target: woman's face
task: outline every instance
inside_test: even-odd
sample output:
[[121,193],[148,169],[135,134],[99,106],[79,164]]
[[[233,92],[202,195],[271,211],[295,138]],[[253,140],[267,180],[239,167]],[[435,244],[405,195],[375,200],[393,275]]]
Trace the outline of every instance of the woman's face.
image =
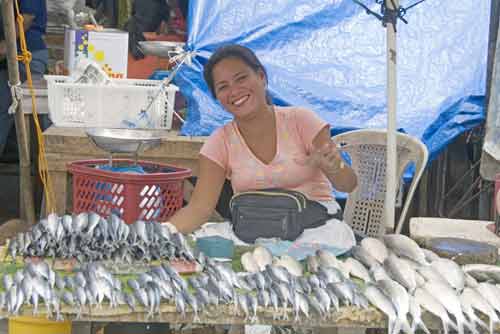
[[238,119],[245,119],[251,117],[262,108],[266,106],[266,78],[262,71],[255,71],[244,62],[237,58],[226,58],[215,65],[212,71],[214,82],[215,93],[216,97],[224,107]]

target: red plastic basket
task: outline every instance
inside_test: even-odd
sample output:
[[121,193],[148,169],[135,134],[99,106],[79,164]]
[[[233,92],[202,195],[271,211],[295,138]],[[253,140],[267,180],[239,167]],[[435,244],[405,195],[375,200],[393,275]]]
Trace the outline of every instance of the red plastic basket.
[[[191,175],[191,170],[153,162],[143,161],[136,162],[147,172],[143,174],[111,171],[100,169],[96,166],[106,165],[109,160],[101,159],[99,160],[87,160],[75,161],[68,164],[68,171],[73,175],[73,212],[76,213],[93,211],[107,218],[112,213],[118,214],[126,223],[131,224],[137,220],[154,221],[165,221],[183,206],[183,181]],[[113,159],[113,166],[133,165],[135,161],[128,159]]]

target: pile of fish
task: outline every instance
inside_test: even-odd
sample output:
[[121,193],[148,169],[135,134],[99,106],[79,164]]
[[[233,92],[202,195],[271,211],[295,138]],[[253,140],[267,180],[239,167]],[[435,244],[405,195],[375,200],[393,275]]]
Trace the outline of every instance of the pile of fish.
[[[62,276],[51,269],[47,262],[43,261],[36,263],[30,263],[22,270],[17,271],[14,276],[6,273],[2,278],[2,282],[5,292],[0,293],[0,309],[14,316],[22,314],[23,306],[31,306],[33,315],[39,314],[39,304],[43,302],[48,317],[53,317],[57,320],[63,320],[61,306],[65,304],[71,309],[71,313],[75,314],[78,319],[86,308],[91,315],[93,306],[101,310],[103,303],[112,308],[122,305],[128,305],[132,311],[136,311],[136,306],[143,306],[150,316],[159,311],[161,299],[173,300],[174,296],[179,304],[186,301],[196,310],[196,303],[188,292],[186,283],[175,270],[166,264],[152,268],[150,272],[139,275],[137,280],[129,280],[129,284],[132,289],[132,293],[125,292],[119,278],[108,272],[102,264],[95,262],[87,264],[74,275]],[[182,297],[177,297],[181,292],[183,293]]]
[[[305,320],[329,319],[345,306],[355,306],[364,310],[372,305],[388,316],[388,330],[389,334],[413,333],[417,330],[429,331],[421,316],[423,312],[429,312],[441,319],[445,333],[451,328],[461,334],[465,332],[478,333],[483,330],[493,333],[495,325],[500,323],[500,267],[479,264],[460,266],[453,261],[441,258],[431,251],[421,248],[411,239],[402,235],[386,235],[382,239],[366,238],[352,249],[351,256],[342,260],[325,250],[318,250],[314,256],[309,256],[304,264],[289,256],[273,257],[266,248],[259,246],[241,256],[245,272],[237,273],[227,266],[200,255],[196,259],[204,271],[185,280],[169,264],[164,263],[127,281],[128,289],[99,262],[85,263],[75,275],[62,278],[44,262],[31,263],[13,276],[3,276],[3,285],[6,292],[0,295],[0,306],[13,315],[19,314],[24,305],[33,304],[33,312],[37,313],[39,300],[43,301],[49,314],[55,314],[55,318],[61,319],[61,304],[67,304],[79,316],[84,310],[105,304],[111,307],[126,305],[134,312],[146,312],[150,318],[160,314],[165,304],[174,305],[182,317],[191,311],[195,323],[201,314],[221,311],[220,305],[227,305],[224,309],[244,317],[248,322],[257,322],[262,310],[271,311],[273,317],[301,322]],[[125,244],[132,249],[138,244],[145,249],[138,258],[150,257],[152,244],[174,246],[173,255],[195,258],[181,236],[169,229],[152,224],[142,230],[131,226],[125,237],[119,226],[111,220],[104,223],[115,226],[102,233],[101,218],[93,228],[88,228],[96,217],[89,213],[86,228],[72,227],[70,234],[58,232],[60,224],[64,224],[64,216],[59,223],[40,222],[39,227],[50,246],[45,246],[44,250],[53,249],[54,255],[68,253],[74,238],[78,240],[78,244],[93,249],[100,243],[115,245]],[[38,245],[23,241],[25,248],[16,250],[22,253],[39,252]],[[87,241],[87,233],[98,238],[98,242]],[[480,318],[488,318],[488,325]],[[149,230],[158,232],[139,232]]]
[[27,232],[18,234],[9,241],[7,253],[15,260],[16,255],[27,256],[67,258],[75,258],[81,262],[88,262],[110,260],[125,263],[131,263],[135,261],[149,261],[153,260],[179,258],[191,261],[196,260],[193,252],[182,234],[177,232],[173,225],[138,220],[134,224],[128,225],[120,218],[112,213],[107,220],[95,213],[88,213],[84,212],[77,215],[65,215],[60,217],[56,214],[50,214],[46,219],[42,219]]
[[[347,277],[355,277],[364,281],[363,293],[370,303],[387,315],[389,333],[398,334],[401,330],[405,333],[414,333],[418,328],[429,334],[429,332],[421,317],[422,311],[427,311],[441,319],[445,334],[451,328],[461,334],[467,330],[472,333],[477,333],[482,329],[493,333],[495,324],[500,324],[500,267],[477,264],[460,266],[454,261],[440,257],[431,251],[419,247],[415,241],[403,235],[386,235],[382,239],[366,238],[351,250],[352,256],[344,261],[332,260],[329,265],[335,267]],[[307,259],[308,269],[311,273],[322,271],[322,261],[321,254]],[[489,326],[480,319],[479,313],[489,318]]]

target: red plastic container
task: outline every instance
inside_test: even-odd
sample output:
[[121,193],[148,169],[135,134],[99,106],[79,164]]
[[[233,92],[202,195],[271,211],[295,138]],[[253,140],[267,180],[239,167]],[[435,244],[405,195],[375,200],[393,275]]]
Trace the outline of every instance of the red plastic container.
[[[125,222],[129,224],[133,223],[137,220],[154,221],[165,221],[183,206],[183,181],[191,175],[191,170],[153,162],[143,161],[138,161],[137,165],[143,168],[146,173],[144,174],[125,172],[118,172],[100,169],[95,167],[108,164],[108,159],[99,160],[89,160],[75,161],[68,164],[68,171],[73,175],[73,212],[76,213],[93,211],[105,217],[113,213],[120,215]],[[135,164],[133,160],[124,159],[113,159],[113,167]]]

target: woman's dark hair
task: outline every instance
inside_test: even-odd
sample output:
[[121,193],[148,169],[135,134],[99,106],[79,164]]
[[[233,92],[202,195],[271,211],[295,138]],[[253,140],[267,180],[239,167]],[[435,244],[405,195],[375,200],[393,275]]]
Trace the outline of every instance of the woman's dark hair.
[[[267,82],[267,73],[264,67],[253,51],[246,47],[240,45],[232,44],[230,45],[222,46],[216,50],[208,60],[204,67],[204,78],[209,88],[212,95],[216,97],[214,84],[213,77],[213,68],[221,61],[228,58],[234,58],[238,59],[242,61],[253,70],[256,72],[261,71],[264,73]],[[267,95],[267,102],[270,103],[270,99]]]

